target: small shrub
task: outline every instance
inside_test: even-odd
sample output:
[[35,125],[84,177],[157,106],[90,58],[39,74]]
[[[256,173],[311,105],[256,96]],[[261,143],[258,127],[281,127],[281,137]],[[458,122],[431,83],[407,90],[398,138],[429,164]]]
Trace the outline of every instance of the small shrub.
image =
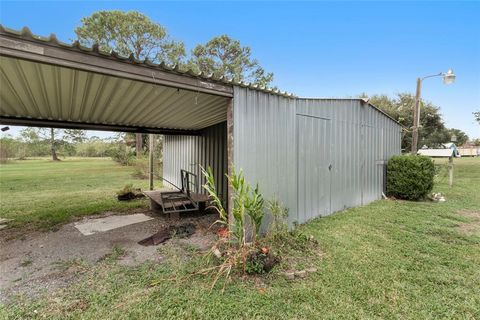
[[288,225],[287,221],[289,213],[288,208],[284,207],[282,203],[278,199],[274,198],[275,199],[267,201],[267,209],[270,214],[272,219],[267,232],[269,237],[275,238],[282,235],[286,234],[288,231]]
[[402,199],[411,200],[419,200],[425,198],[431,191],[434,185],[435,169],[434,163],[430,158],[423,156],[402,155],[393,157],[388,161],[387,168],[387,195]]
[[124,166],[130,166],[134,164],[135,162],[135,154],[134,149],[130,147],[123,144],[118,144],[118,146],[109,150],[109,154],[113,160]]
[[122,189],[116,192],[118,201],[127,201],[135,199],[143,198],[144,196],[140,188],[134,188],[133,184],[126,184]]
[[245,272],[248,274],[262,274],[270,272],[273,268],[276,265],[280,262],[280,258],[272,253],[271,251],[264,247],[259,250],[252,251],[247,255],[245,265]]
[[[146,158],[142,158],[138,159],[133,160],[133,168],[132,177],[136,179],[148,179],[149,175],[150,166],[149,165],[149,160]],[[162,176],[162,171],[161,173],[162,167],[161,162],[155,159],[153,166],[153,171],[154,177],[160,179]]]

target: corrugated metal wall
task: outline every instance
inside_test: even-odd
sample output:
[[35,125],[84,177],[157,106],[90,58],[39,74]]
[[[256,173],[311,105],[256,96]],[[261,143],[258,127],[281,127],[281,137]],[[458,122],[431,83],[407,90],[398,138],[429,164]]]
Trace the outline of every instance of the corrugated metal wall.
[[[397,123],[360,99],[309,99],[291,98],[235,86],[233,104],[233,159],[235,167],[243,170],[246,178],[253,185],[258,184],[266,199],[276,197],[290,210],[289,223],[297,222],[302,223],[312,218],[380,199],[384,186],[384,165],[390,156],[401,153],[401,128]],[[219,189],[226,195],[226,180],[223,176],[227,169],[226,123],[206,129],[202,137],[166,136],[164,150],[164,174],[167,179],[179,183],[179,172],[181,168],[200,174],[198,163],[214,167]]]
[[246,179],[253,185],[258,183],[261,191],[267,199],[274,196],[290,209],[289,223],[297,220],[296,170],[296,155],[295,116],[296,108],[295,99],[264,93],[257,91],[234,87],[233,112],[233,127],[234,135],[233,152],[234,164],[237,170],[243,169]]
[[[253,184],[258,183],[267,198],[276,195],[290,210],[290,222],[296,221],[303,223],[311,218],[367,203],[380,198],[384,187],[384,164],[393,154],[400,154],[401,128],[398,124],[371,106],[358,99],[309,99],[287,98],[243,88],[234,87],[234,165],[244,170],[246,178]],[[330,149],[330,179],[324,179],[321,174],[326,164],[322,155],[317,158],[304,159],[314,155],[307,150],[309,145],[321,151]],[[329,133],[318,134],[319,127],[307,125],[297,119],[307,117],[330,120]],[[325,186],[330,188],[330,207],[327,211],[315,196],[315,190],[324,190]],[[303,174],[307,163],[313,177]],[[305,136],[299,138],[297,134],[308,135],[308,140]],[[314,185],[316,183],[331,184],[322,186]],[[317,168],[314,161],[320,163]]]
[[220,191],[222,196],[226,197],[227,191],[227,184],[225,174],[227,171],[227,139],[226,122],[209,127],[203,130],[201,136],[196,136],[164,135],[164,166],[163,170],[164,174],[164,178],[179,186],[181,185],[180,170],[183,169],[195,173],[198,177],[198,184],[200,193],[205,193],[205,191],[201,186],[206,182],[201,172],[200,165],[206,168],[210,165],[213,170],[216,182],[217,189]]

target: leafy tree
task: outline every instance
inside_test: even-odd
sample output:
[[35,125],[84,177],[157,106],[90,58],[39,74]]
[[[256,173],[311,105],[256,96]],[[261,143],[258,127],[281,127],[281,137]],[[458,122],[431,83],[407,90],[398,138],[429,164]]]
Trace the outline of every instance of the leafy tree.
[[15,139],[11,136],[11,135],[7,134],[3,136],[0,136],[0,164],[8,162],[9,159],[16,157],[19,153],[19,149],[21,149],[21,142]]
[[[117,10],[95,12],[91,16],[82,18],[80,26],[75,29],[78,40],[84,45],[90,46],[96,43],[104,50],[114,50],[126,56],[132,55],[138,59],[148,59],[154,62],[164,62],[168,64],[180,64],[185,56],[185,48],[183,42],[178,42],[170,39],[165,28],[139,12],[133,11],[125,12]],[[136,149],[137,157],[141,157],[143,146],[144,136],[139,133],[136,136]]]
[[212,39],[203,45],[199,44],[192,51],[192,56],[189,62],[189,66],[195,70],[203,72],[207,74],[214,74],[218,76],[223,75],[236,81],[243,81],[252,83],[264,87],[268,86],[273,81],[273,73],[268,73],[262,68],[257,60],[251,57],[251,49],[247,46],[242,46],[238,40],[235,40],[226,35],[220,35]]
[[461,130],[451,128],[453,129],[447,129],[448,140],[449,142],[451,138],[453,134],[454,135],[456,136],[456,140],[455,144],[458,146],[461,146],[467,143],[469,139],[468,135],[464,132]]
[[39,128],[35,127],[27,127],[20,132],[20,135],[24,141],[28,144],[32,154],[39,156],[44,155],[45,146],[49,146],[51,156],[53,161],[59,161],[57,150],[61,147],[71,153],[76,152],[71,144],[80,143],[86,140],[86,135],[85,130],[69,129]]
[[[444,124],[440,110],[440,108],[427,101],[421,100],[420,122],[419,135],[419,148],[426,144],[429,147],[440,147],[442,143],[449,142],[453,133],[457,136],[457,144],[460,145],[464,143],[468,140],[468,136],[463,131],[456,129],[447,129]],[[412,135],[411,128],[413,124],[413,110],[415,103],[415,96],[409,93],[399,93],[393,99],[386,95],[374,95],[370,97],[370,103],[377,107],[395,119],[408,130],[403,134],[402,141],[402,149],[407,151],[411,150]],[[360,97],[366,98],[367,94],[362,94]]]
[[67,141],[71,143],[81,143],[87,140],[86,132],[84,130],[72,129],[67,129],[63,130],[63,140]]
[[99,44],[100,48],[107,51],[114,50],[125,56],[130,56],[132,53],[136,59],[148,59],[155,62],[163,62],[171,64],[175,64],[180,63],[185,56],[185,51],[184,44],[170,39],[165,28],[148,17],[136,11],[131,11],[125,12],[117,10],[95,12],[90,16],[81,19],[81,25],[76,28],[75,32],[80,43],[84,45],[91,46],[94,44]]
[[59,161],[56,150],[57,150],[58,142],[56,138],[60,132],[60,129],[48,128],[44,128],[28,127],[23,129],[20,134],[25,141],[37,149],[39,147],[43,144],[44,145],[49,144],[52,158],[53,161]]
[[480,109],[479,111],[473,112],[473,114],[476,122],[477,121],[479,125],[480,123]]

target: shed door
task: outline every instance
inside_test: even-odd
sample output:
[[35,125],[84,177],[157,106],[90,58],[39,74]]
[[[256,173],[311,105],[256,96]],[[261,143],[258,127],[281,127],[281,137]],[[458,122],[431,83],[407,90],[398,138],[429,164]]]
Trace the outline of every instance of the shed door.
[[362,167],[363,178],[362,195],[362,204],[367,204],[373,201],[380,199],[382,191],[384,191],[384,176],[385,164],[383,152],[383,129],[367,125],[363,125],[362,128],[364,157]]
[[297,180],[298,222],[302,223],[316,217],[328,215],[331,211],[331,152],[330,148],[331,138],[331,123],[329,119],[325,119],[297,114]]

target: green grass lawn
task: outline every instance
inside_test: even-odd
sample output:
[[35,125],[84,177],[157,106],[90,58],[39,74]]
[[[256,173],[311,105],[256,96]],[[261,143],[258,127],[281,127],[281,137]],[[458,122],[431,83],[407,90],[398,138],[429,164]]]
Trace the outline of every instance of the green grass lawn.
[[126,202],[117,202],[115,192],[128,183],[132,183],[136,186],[144,188],[148,185],[148,180],[137,180],[132,177],[133,168],[119,165],[108,158],[68,158],[59,162],[54,162],[48,159],[25,160],[12,162],[0,165],[0,218],[14,219],[9,225],[16,227],[49,228],[61,223],[69,221],[72,217],[92,214],[108,210],[120,210],[146,204],[142,201]]
[[[323,254],[321,258],[312,258],[319,271],[302,280],[290,282],[275,274],[261,279],[237,280],[228,285],[224,295],[218,290],[208,291],[212,278],[192,277],[187,280],[165,281],[154,287],[148,286],[152,281],[175,277],[197,261],[183,262],[175,258],[168,263],[155,264],[147,263],[137,267],[122,267],[110,261],[83,268],[82,281],[60,292],[33,301],[18,299],[15,304],[0,308],[6,318],[115,319],[199,319],[379,319],[480,319],[480,245],[480,220],[475,220],[474,213],[480,212],[480,159],[456,159],[455,186],[450,189],[445,178],[434,189],[445,194],[447,201],[442,203],[382,200],[363,207],[355,208],[324,218],[315,220],[299,228],[304,232],[313,235],[319,242]],[[266,288],[264,293],[258,291],[259,286]]]

